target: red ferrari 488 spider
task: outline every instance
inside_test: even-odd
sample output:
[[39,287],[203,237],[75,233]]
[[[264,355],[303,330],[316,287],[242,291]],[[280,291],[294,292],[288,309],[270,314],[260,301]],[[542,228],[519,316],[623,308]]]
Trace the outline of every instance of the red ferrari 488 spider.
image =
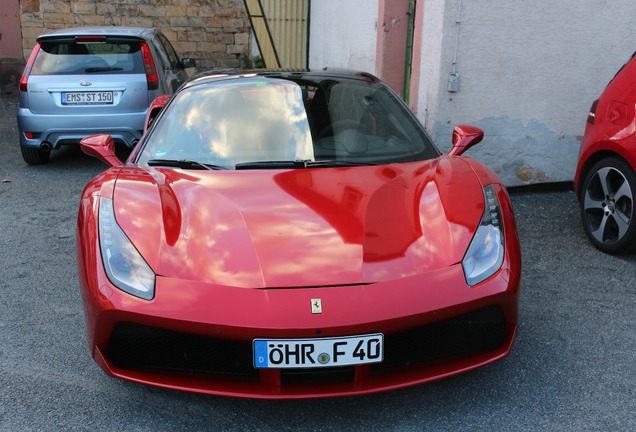
[[160,99],[149,113],[148,129],[125,163],[117,158],[112,137],[103,135],[84,138],[81,149],[111,166],[85,186],[79,210],[77,244],[79,273],[90,351],[96,362],[110,375],[140,383],[210,394],[271,399],[343,396],[391,390],[453,375],[496,361],[509,353],[516,333],[521,264],[520,251],[510,199],[501,181],[489,168],[461,153],[482,139],[483,131],[471,126],[456,126],[451,153],[441,155],[408,107],[378,79],[369,74],[327,69],[306,72],[208,73],[193,77],[171,97]]

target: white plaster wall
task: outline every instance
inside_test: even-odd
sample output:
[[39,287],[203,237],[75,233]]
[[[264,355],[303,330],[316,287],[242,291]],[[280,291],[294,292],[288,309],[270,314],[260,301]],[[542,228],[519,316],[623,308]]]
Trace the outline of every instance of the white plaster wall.
[[[442,86],[441,80],[442,69],[446,64],[448,60],[443,58],[444,49],[443,44],[445,37],[445,27],[447,20],[445,16],[445,1],[423,1],[424,10],[422,27],[427,30],[422,36],[422,46],[420,76],[411,79],[420,81],[417,107],[415,112],[430,132],[434,130],[435,117],[438,111],[439,99],[441,94],[439,90]],[[422,1],[416,6],[421,7]]]
[[[486,134],[484,141],[466,153],[492,167],[509,186],[533,183],[571,181],[573,176],[588,109],[618,69],[636,49],[631,33],[636,11],[636,0],[512,0],[498,1],[476,0],[418,0],[417,7],[424,7],[424,21],[422,27],[422,54],[420,80],[416,113],[442,151],[448,151],[453,126],[460,123],[474,124],[484,129]],[[313,0],[311,7],[311,25],[309,63],[312,68],[327,66],[344,67],[375,72],[378,0]],[[452,71],[457,43],[457,70],[460,77],[460,90],[456,94],[447,92],[448,76]],[[456,38],[458,10],[460,3],[459,38]]]
[[354,69],[374,73],[375,67],[377,29],[378,0],[315,0],[311,2],[309,68],[333,67]]
[[[459,123],[470,123],[482,127],[486,131],[485,141],[467,153],[491,166],[508,185],[572,180],[588,108],[618,69],[636,49],[631,36],[632,21],[636,16],[636,0],[535,0],[510,0],[494,2],[474,0],[424,0],[425,8],[423,62],[417,113],[442,150],[449,150],[452,127]],[[458,7],[461,3],[456,72],[460,74],[460,90],[456,93],[447,92],[448,75],[452,70],[455,51]]]

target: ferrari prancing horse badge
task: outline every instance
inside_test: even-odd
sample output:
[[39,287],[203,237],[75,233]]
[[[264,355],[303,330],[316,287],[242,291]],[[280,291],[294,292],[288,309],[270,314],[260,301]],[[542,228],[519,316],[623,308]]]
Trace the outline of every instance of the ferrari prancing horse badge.
[[311,299],[311,308],[312,314],[322,314],[322,303],[320,298],[313,298],[315,299]]

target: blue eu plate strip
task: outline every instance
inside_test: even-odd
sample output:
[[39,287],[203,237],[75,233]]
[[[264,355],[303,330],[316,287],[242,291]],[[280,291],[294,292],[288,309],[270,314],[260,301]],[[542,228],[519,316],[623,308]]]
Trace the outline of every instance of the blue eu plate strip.
[[254,361],[255,367],[259,368],[268,367],[267,341],[261,340],[257,340],[259,341],[254,341]]

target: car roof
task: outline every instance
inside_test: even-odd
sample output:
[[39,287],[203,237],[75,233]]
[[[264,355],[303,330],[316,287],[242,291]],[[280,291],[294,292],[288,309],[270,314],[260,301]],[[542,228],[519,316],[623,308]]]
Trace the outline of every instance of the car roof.
[[131,27],[109,26],[92,26],[90,27],[77,27],[54,30],[38,37],[37,41],[60,38],[89,35],[132,37],[137,37],[147,39],[151,38],[157,31],[155,28]]
[[338,78],[355,79],[370,82],[381,82],[378,78],[367,72],[338,68],[325,68],[319,69],[264,69],[250,70],[230,69],[212,70],[201,73],[190,78],[181,88],[185,88],[197,85],[231,79],[257,77],[280,78],[290,78],[294,77],[299,79],[316,77],[327,78]]

